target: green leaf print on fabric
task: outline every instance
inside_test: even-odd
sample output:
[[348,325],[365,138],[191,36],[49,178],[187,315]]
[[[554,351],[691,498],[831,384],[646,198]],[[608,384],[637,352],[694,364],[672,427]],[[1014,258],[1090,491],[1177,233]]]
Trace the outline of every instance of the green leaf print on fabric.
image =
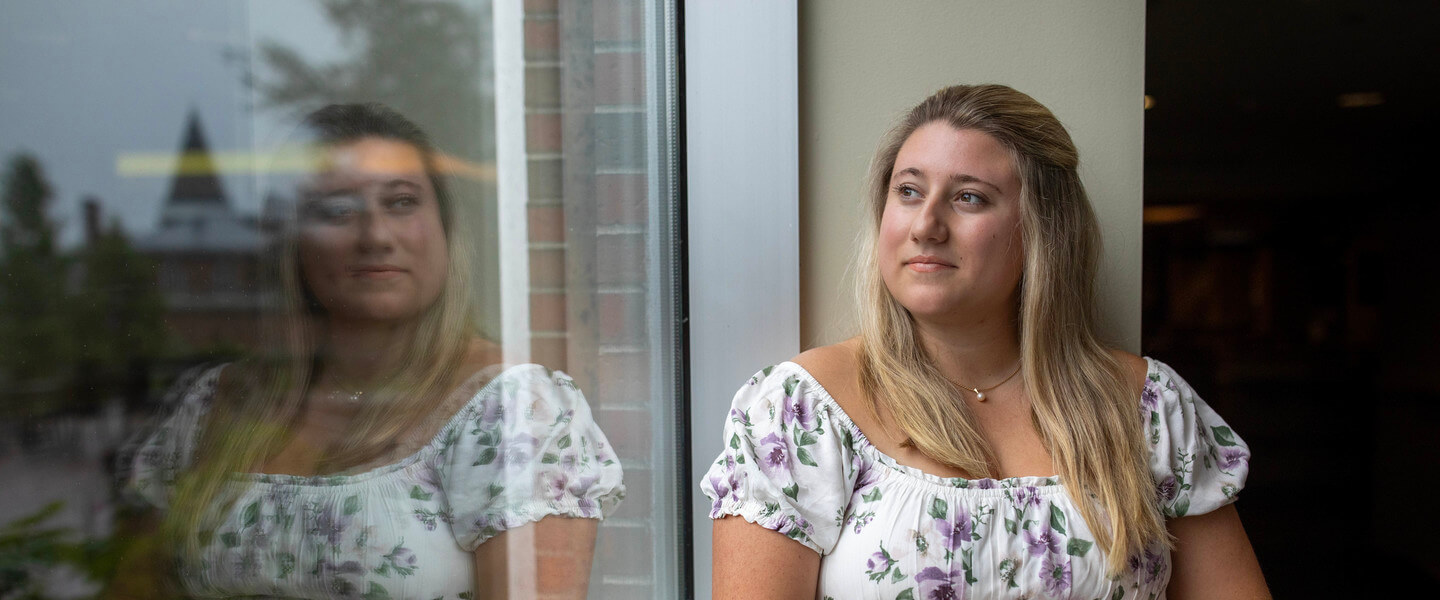
[[248,528],[254,526],[257,522],[259,518],[259,502],[255,501],[246,506],[242,513],[242,519],[243,527]]
[[433,496],[433,492],[426,492],[418,485],[413,485],[410,494],[410,498],[423,501],[429,501]]
[[233,548],[237,547],[239,542],[237,534],[234,532],[228,532],[221,534],[220,539],[223,545],[227,548]]
[[799,382],[798,376],[792,375],[785,380],[783,384],[785,398],[792,397],[793,393]]
[[278,578],[283,579],[289,576],[295,570],[296,559],[293,553],[280,553],[277,557],[279,571]]
[[1176,517],[1181,517],[1187,515],[1190,504],[1190,500],[1188,496],[1179,499],[1172,507]]
[[363,600],[390,600],[392,597],[386,589],[375,582],[371,581],[365,594],[362,595]]
[[343,515],[350,516],[359,512],[361,508],[361,504],[359,495],[352,495],[347,497],[346,497],[343,503]]
[[1019,587],[1015,580],[1018,574],[1019,560],[1014,558],[1008,558],[1001,561],[998,567],[998,571],[1000,580],[1005,582],[1007,588],[1012,589]]
[[557,464],[561,458],[557,454],[548,452],[543,455],[541,462],[543,464]]
[[[883,543],[879,547],[879,551],[871,555],[866,562],[866,574],[871,581],[882,581],[891,574],[892,569],[898,561],[885,549]],[[903,578],[903,575],[898,576]]]
[[895,600],[914,600],[914,588],[908,588],[897,595]]
[[1075,538],[1070,538],[1067,544],[1066,553],[1072,556],[1083,557],[1090,550],[1093,545],[1092,541]]
[[802,464],[813,467],[817,467],[818,463],[813,458],[809,452],[804,448],[799,448],[796,453],[797,460]]
[[764,511],[762,513],[761,517],[770,517],[779,512],[780,510],[780,505],[775,502],[766,502]]
[[761,371],[763,375],[768,377],[773,370],[775,365],[764,367]]
[[880,487],[876,486],[869,493],[862,495],[862,500],[868,503],[877,501],[882,498],[882,493]]
[[739,450],[741,442],[738,434],[732,434],[729,444],[731,449]]
[[1110,597],[1110,600],[1122,600],[1125,594],[1125,589],[1122,585],[1121,587],[1117,587]]
[[487,448],[480,453],[477,458],[472,464],[472,466],[488,465],[494,461],[498,454],[497,449],[493,448]]
[[1063,535],[1068,534],[1065,528],[1066,518],[1062,511],[1058,507],[1053,504],[1050,505],[1051,513],[1051,517],[1050,522],[1053,529]]
[[1222,446],[1235,446],[1236,444],[1232,430],[1228,427],[1224,426],[1212,426],[1212,430],[1216,442]]
[[786,487],[782,490],[784,494],[793,500],[797,500],[799,485],[798,487],[798,483],[792,483],[791,485]]
[[929,510],[929,515],[935,519],[945,519],[948,513],[948,503],[943,499],[939,497],[934,497]]

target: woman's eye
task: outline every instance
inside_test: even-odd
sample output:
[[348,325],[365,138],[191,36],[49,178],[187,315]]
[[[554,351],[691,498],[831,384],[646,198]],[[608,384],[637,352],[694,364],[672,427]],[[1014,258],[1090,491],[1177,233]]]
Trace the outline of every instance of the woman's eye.
[[914,199],[919,197],[920,195],[918,190],[909,184],[901,184],[894,188],[895,193],[902,199]]
[[983,197],[977,194],[968,192],[964,192],[959,195],[960,203],[969,204],[982,204],[985,200]]
[[312,220],[335,223],[343,222],[349,219],[359,212],[359,201],[352,197],[342,197],[337,196],[319,199],[311,202],[306,206],[306,216]]
[[387,201],[387,205],[390,209],[400,211],[406,211],[414,208],[420,204],[420,200],[417,196],[407,195],[392,197]]

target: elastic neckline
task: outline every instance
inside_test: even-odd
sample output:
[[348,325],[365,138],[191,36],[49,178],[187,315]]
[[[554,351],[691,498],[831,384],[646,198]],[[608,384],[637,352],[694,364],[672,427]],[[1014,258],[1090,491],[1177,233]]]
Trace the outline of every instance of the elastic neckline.
[[992,478],[973,479],[961,477],[948,477],[932,474],[915,467],[899,463],[896,459],[881,451],[870,441],[823,385],[802,366],[792,361],[786,361],[780,364],[794,369],[813,386],[822,403],[832,409],[857,442],[857,450],[868,455],[884,466],[898,472],[943,487],[981,490],[1026,487],[1044,488],[1062,486],[1060,475],[1040,476],[1022,476],[996,479]]
[[542,365],[527,363],[506,368],[493,376],[474,393],[466,391],[473,388],[475,381],[491,372],[496,365],[481,369],[458,386],[449,396],[471,393],[472,398],[455,413],[437,432],[430,441],[413,453],[396,462],[378,466],[354,474],[302,475],[243,472],[230,473],[229,479],[235,482],[314,487],[333,487],[357,484],[414,466],[429,454],[434,452],[451,431],[469,418],[477,408],[475,401],[487,393],[503,379],[517,371],[539,369],[548,372]]

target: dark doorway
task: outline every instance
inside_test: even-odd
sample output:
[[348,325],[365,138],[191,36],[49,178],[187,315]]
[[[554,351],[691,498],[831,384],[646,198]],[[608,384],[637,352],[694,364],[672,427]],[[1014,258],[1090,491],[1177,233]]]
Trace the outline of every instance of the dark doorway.
[[1173,365],[1253,447],[1253,469],[1238,506],[1276,597],[1374,596],[1434,589],[1440,581],[1440,555],[1429,510],[1437,491],[1435,467],[1440,464],[1440,266],[1435,149],[1440,99],[1440,20],[1433,2],[1155,0],[1148,2],[1147,27],[1143,350]]

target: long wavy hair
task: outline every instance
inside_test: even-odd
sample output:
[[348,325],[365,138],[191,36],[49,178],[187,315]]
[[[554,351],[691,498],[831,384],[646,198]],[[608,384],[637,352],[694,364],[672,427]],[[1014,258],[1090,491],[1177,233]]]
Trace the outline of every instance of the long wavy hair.
[[[228,487],[233,473],[254,470],[288,444],[309,390],[320,373],[319,346],[327,324],[326,312],[304,281],[299,264],[298,232],[299,202],[283,220],[262,264],[262,295],[278,304],[263,317],[261,350],[225,368],[197,444],[195,462],[176,482],[174,500],[164,528],[185,556],[196,556],[206,536],[240,490]],[[463,220],[436,165],[435,151],[424,131],[402,115],[380,104],[329,105],[307,115],[299,128],[311,155],[369,137],[405,142],[418,150],[435,193],[446,241],[448,274],[441,294],[420,314],[399,369],[362,397],[360,409],[340,442],[323,453],[317,472],[339,472],[384,457],[404,435],[434,411],[446,399],[477,332],[472,274],[473,251],[469,236],[456,229]]]
[[1049,110],[1029,96],[1001,84],[943,88],[912,109],[883,140],[871,165],[868,183],[868,223],[857,246],[857,297],[861,315],[860,382],[871,411],[882,402],[907,442],[931,458],[973,476],[998,477],[996,456],[976,427],[969,405],[959,401],[959,389],[941,373],[919,340],[913,317],[890,293],[881,277],[876,251],[877,237],[899,149],[918,127],[937,122],[990,135],[1008,150],[1022,180],[1020,218],[1024,263],[1016,312],[1024,389],[1032,405],[1032,420],[1070,495],[1108,557],[1109,571],[1118,574],[1129,557],[1155,541],[1171,544],[1155,499],[1139,415],[1138,395],[1125,368],[1098,337],[1095,281],[1101,248],[1100,230],[1078,173],[1078,153],[1067,131]]

